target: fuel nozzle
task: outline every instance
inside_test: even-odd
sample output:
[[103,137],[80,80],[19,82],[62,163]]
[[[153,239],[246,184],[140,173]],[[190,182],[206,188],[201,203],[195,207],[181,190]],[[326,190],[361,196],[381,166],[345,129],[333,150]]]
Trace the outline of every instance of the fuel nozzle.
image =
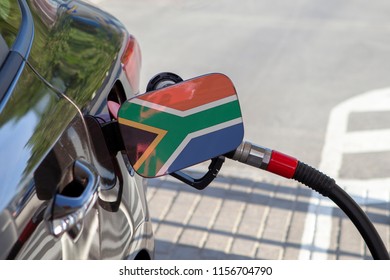
[[242,142],[239,146],[235,151],[227,155],[227,157],[245,164],[258,168],[266,170],[270,160],[272,152],[272,150],[264,147],[255,145],[249,142]]
[[236,150],[225,155],[227,157],[245,164],[268,171],[275,174],[289,179],[293,179],[308,186],[318,192],[327,197],[335,182],[333,179],[313,168],[304,163],[299,161],[295,158],[275,150],[253,144],[249,142],[242,142]]
[[250,143],[245,141],[246,142],[241,143],[238,148],[234,151],[226,155],[227,157],[245,164],[268,171],[287,178],[293,178],[296,169],[298,165],[298,160],[292,157],[271,149]]

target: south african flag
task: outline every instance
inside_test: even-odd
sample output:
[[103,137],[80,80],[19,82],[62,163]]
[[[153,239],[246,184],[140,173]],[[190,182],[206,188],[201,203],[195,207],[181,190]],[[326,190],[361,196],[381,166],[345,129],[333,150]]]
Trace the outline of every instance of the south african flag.
[[210,74],[196,78],[165,88],[135,97],[122,104],[118,114],[118,120],[123,140],[130,162],[137,173],[145,177],[154,177],[168,174],[234,150],[243,140],[243,126],[239,102],[233,85],[229,78],[222,74]]

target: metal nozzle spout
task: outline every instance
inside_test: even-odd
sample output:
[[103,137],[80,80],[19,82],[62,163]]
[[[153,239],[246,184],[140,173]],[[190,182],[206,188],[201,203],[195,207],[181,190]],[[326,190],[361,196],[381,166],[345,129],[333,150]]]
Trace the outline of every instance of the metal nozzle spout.
[[235,152],[230,154],[226,156],[232,159],[260,169],[266,169],[269,163],[271,158],[272,150],[264,147],[255,145],[249,142],[242,142]]

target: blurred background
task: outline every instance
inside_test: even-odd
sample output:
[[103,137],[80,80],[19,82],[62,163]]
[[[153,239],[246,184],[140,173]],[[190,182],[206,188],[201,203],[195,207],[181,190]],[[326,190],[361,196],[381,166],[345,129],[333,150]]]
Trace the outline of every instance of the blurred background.
[[[322,170],[337,179],[368,213],[389,248],[390,171],[390,2],[382,0],[369,1],[359,0],[273,0],[245,0],[241,1],[225,0],[142,0],[136,1],[90,0],[95,4],[116,16],[139,41],[143,58],[141,89],[143,93],[149,79],[159,72],[173,72],[186,79],[212,72],[220,72],[229,76],[235,85],[240,99],[245,126],[245,139],[289,154]],[[370,258],[370,254],[353,226],[328,200],[297,184],[233,162],[227,162],[221,172],[221,176],[204,192],[195,191],[170,177],[148,181],[150,208],[155,226],[157,259],[353,259]],[[201,166],[189,171],[200,175]]]

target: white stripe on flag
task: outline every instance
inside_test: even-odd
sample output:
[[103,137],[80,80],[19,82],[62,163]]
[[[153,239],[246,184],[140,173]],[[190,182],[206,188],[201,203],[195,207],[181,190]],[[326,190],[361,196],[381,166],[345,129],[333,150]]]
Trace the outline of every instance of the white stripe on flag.
[[135,98],[129,101],[129,102],[160,111],[174,115],[182,117],[185,117],[205,110],[229,103],[233,101],[237,100],[237,96],[233,95],[213,102],[183,111],[175,109],[158,104],[147,101],[142,100],[138,98]]
[[186,136],[186,137],[166,162],[160,169],[156,176],[159,176],[164,175],[167,171],[168,169],[191,140],[200,136],[208,134],[234,125],[242,123],[242,119],[241,117],[223,123],[197,131],[191,133]]

